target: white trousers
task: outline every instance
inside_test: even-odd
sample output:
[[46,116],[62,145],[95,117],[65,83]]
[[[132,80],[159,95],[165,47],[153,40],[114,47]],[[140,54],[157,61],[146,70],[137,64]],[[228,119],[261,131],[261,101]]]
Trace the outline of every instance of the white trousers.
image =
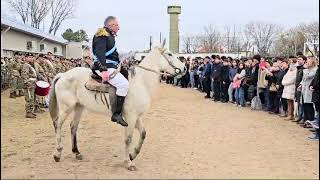
[[[109,83],[113,86],[116,87],[116,95],[119,96],[126,96],[128,92],[129,87],[129,83],[127,79],[119,72],[111,79],[107,82]],[[117,69],[112,68],[108,68],[108,70],[107,72],[111,75]]]

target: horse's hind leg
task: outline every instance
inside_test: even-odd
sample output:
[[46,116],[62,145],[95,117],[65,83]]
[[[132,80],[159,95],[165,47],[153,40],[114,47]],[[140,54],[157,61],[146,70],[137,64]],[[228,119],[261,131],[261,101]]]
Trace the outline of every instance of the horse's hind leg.
[[76,159],[81,160],[82,160],[82,156],[79,151],[78,149],[77,142],[77,130],[81,117],[82,113],[84,109],[84,107],[83,106],[78,104],[78,105],[75,106],[74,111],[74,115],[73,122],[72,120],[70,124],[71,132],[71,137],[72,147],[72,151],[75,155]]
[[73,108],[68,107],[64,105],[62,106],[65,108],[60,108],[61,110],[65,110],[60,113],[59,112],[59,116],[56,122],[55,123],[56,142],[56,151],[55,151],[53,156],[55,161],[58,162],[60,161],[61,156],[63,148],[61,137],[61,129],[64,122],[68,115],[72,112]]
[[137,145],[134,149],[134,152],[131,154],[129,156],[131,160],[134,160],[138,154],[139,154],[143,143],[146,136],[146,132],[141,118],[138,118],[135,126],[138,130],[140,135],[139,141]]

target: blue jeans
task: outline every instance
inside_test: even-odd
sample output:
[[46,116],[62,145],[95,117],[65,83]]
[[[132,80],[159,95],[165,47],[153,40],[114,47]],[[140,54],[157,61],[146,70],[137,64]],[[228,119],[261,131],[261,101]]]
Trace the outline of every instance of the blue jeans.
[[304,113],[303,102],[302,104],[299,100],[298,103],[298,116],[299,120],[300,120],[304,118]]
[[236,88],[235,93],[235,99],[238,105],[239,103],[241,106],[245,106],[245,102],[244,91],[243,87],[239,87],[241,88]]
[[195,81],[194,76],[195,72],[194,71],[190,71],[190,78],[191,88],[194,88],[195,86]]
[[267,111],[270,111],[271,109],[270,96],[270,92],[268,87],[267,87],[264,92],[265,104],[264,106]]

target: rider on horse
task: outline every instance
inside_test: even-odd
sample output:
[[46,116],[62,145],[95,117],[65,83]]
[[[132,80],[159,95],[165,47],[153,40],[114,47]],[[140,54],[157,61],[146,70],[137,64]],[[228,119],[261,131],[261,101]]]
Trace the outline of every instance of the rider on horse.
[[[122,111],[125,98],[128,92],[129,84],[128,80],[120,73],[116,72],[118,67],[120,64],[119,56],[115,44],[115,38],[116,34],[119,30],[119,25],[116,17],[110,16],[105,19],[104,28],[99,28],[93,38],[92,46],[92,50],[94,59],[94,63],[92,67],[93,74],[96,74],[95,70],[99,70],[102,74],[102,79],[104,83],[108,83],[116,88],[117,101],[116,99],[116,108],[111,118],[112,121],[120,124],[123,126],[129,126],[124,120],[122,116]],[[116,74],[110,79],[110,74],[116,73]]]

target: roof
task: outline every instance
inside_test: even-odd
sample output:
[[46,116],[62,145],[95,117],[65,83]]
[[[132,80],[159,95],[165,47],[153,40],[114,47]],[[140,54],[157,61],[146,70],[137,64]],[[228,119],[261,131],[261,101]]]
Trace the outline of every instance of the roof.
[[62,44],[67,44],[67,41],[62,38],[57,37],[49,34],[39,29],[34,28],[30,26],[17,21],[17,20],[10,18],[2,14],[1,15],[1,26],[10,27],[10,28],[15,30],[18,31],[42,38],[44,38],[47,40]]

